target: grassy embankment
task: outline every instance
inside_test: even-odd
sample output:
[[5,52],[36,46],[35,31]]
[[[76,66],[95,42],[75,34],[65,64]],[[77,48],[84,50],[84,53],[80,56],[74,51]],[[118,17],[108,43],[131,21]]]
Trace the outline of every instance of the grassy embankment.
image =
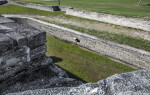
[[[106,57],[90,52],[82,49],[76,46],[59,40],[51,37],[49,36],[47,36],[47,56],[54,56],[54,61],[56,61],[59,66],[70,72],[76,76],[84,80],[84,81],[91,82],[95,82],[101,79],[107,78],[107,77],[116,73],[129,72],[127,71],[132,71],[136,70],[132,68],[118,62],[116,62]],[[58,59],[58,63],[57,61]],[[60,63],[59,61],[60,59]]]
[[[88,82],[95,82],[101,79],[103,79],[107,77],[116,73],[120,73],[125,72],[134,71],[135,69],[114,61],[110,59],[88,51],[82,49],[77,47],[77,46],[58,40],[49,36],[47,36],[47,55],[49,56],[53,56],[55,62],[61,67],[78,77]],[[29,8],[21,7],[13,5],[7,5],[5,6],[1,6],[0,9],[0,14],[12,13],[19,14],[28,14],[43,15],[50,16],[63,15],[63,13],[59,12],[57,13],[37,10]],[[58,61],[60,62],[57,62]]]
[[57,15],[61,16],[59,15],[64,15],[64,12],[55,12],[43,11],[31,8],[23,7],[15,5],[7,4],[9,5],[0,6],[0,14],[20,14],[35,15],[50,16],[59,16]]
[[[150,7],[149,3],[150,4],[149,0],[142,0],[141,6],[139,8],[138,4],[139,0],[62,0],[61,3],[62,6],[69,6],[71,7],[83,9],[91,11],[107,13],[121,15],[125,16],[140,17],[146,17],[150,18]],[[27,2],[40,4],[53,5],[57,5],[58,0],[51,0],[47,1],[41,0],[20,0],[18,1],[23,1]]]

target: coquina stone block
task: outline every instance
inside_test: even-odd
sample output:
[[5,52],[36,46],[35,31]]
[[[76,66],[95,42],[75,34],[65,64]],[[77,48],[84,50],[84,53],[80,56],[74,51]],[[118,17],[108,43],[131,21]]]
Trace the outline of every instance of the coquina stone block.
[[18,50],[10,51],[3,54],[0,58],[0,81],[1,81],[7,78],[13,74],[14,74],[21,69],[23,69],[23,65],[25,65],[25,64],[27,65],[26,63],[30,62],[29,52],[29,48],[28,47],[24,47]]
[[48,64],[52,62],[53,61],[49,58],[45,56],[46,48],[46,44],[45,46],[46,40],[46,32],[38,30],[36,28],[23,24],[16,23],[13,21],[3,17],[0,17],[1,20],[3,18],[8,20],[0,21],[0,81],[2,81],[15,75],[19,72],[24,71],[22,70],[27,70],[27,68],[29,68],[33,67],[32,70],[38,69],[40,67]]
[[43,46],[40,46],[32,50],[31,50],[30,54],[31,60],[38,58],[44,55],[45,55],[46,51],[46,45],[41,45]]
[[0,33],[0,55],[4,52],[11,48],[13,48],[13,44],[14,44],[12,39],[7,36],[7,35]]
[[8,27],[13,29],[14,31],[15,32],[11,32],[7,34],[10,38],[12,38],[17,46],[21,47],[25,45],[32,49],[37,47],[38,46],[42,45],[46,43],[46,32],[42,31],[38,31],[38,30],[32,27],[33,28],[28,28],[29,26],[21,24],[21,25],[17,23],[9,23],[5,24],[2,24]]

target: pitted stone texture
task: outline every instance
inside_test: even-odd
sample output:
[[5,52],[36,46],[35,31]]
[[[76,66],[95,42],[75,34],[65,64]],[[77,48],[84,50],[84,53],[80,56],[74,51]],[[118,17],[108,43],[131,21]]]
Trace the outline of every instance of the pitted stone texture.
[[16,42],[17,42],[16,44],[20,47],[25,45],[32,49],[40,45],[42,45],[46,43],[46,32],[42,31],[40,31],[36,29],[35,28],[24,24],[12,23],[8,23],[6,24],[2,24],[8,27],[13,29],[15,31],[7,34],[10,38],[11,38]]
[[[0,94],[3,95],[7,94],[8,93],[23,91],[28,90],[41,89],[45,89],[51,87],[51,88],[56,87],[72,87],[77,86],[83,83],[81,82],[71,78],[68,78],[67,73],[56,65],[52,63],[53,64],[46,65],[48,66],[41,65],[40,68],[33,65],[29,66],[26,71],[23,71],[19,73],[13,77],[10,78],[5,81],[3,81],[0,85],[0,89],[1,93]],[[43,59],[44,58],[45,62],[47,60],[50,60],[44,57],[39,61],[41,61],[43,62],[41,63],[46,63],[43,61],[42,61]],[[65,75],[58,74],[64,71]],[[55,69],[55,71],[54,71],[50,69],[54,67]],[[31,62],[33,63],[37,63],[36,60],[35,62]]]
[[6,33],[14,31],[12,29],[2,25],[0,25],[0,33]]
[[38,58],[44,55],[45,55],[46,51],[46,45],[41,45],[43,46],[40,46],[32,50],[31,50],[30,54],[31,60]]
[[14,44],[12,39],[7,36],[8,35],[2,34],[0,32],[0,55],[4,52],[10,49],[11,47],[12,49]]
[[25,52],[30,48],[26,47],[24,47],[18,50],[14,50],[13,52],[13,50],[3,53],[1,57],[0,58],[0,81],[1,81],[9,77],[10,76],[11,76],[17,72],[24,67],[21,67],[26,64],[28,61],[27,56],[28,58],[28,52]]
[[[39,68],[39,66],[44,66],[49,64],[52,62],[51,59],[46,57],[45,55],[46,49],[46,44],[45,46],[46,40],[46,32],[38,30],[30,26],[23,24],[19,24],[12,21],[13,22],[9,22],[9,19],[2,17],[0,17],[0,18],[4,18],[4,21],[0,21],[1,22],[0,27],[1,25],[0,32],[0,82],[5,80],[13,76],[19,72],[22,72],[28,69],[29,66],[32,67],[31,71]],[[7,32],[11,29],[12,30],[11,32]],[[6,21],[5,23],[5,19],[7,19]],[[5,30],[7,31],[4,31]]]
[[[0,59],[0,95],[4,95],[8,93],[18,92],[21,91],[39,89],[43,88],[43,89],[51,87],[71,87],[76,86],[80,84],[82,84],[82,82],[75,79],[69,78],[69,77],[68,73],[56,65],[52,63],[52,59],[51,59],[45,55],[46,51],[46,32],[38,30],[33,27],[23,24],[14,23],[10,22],[12,23],[8,23],[0,24],[4,26],[3,28],[4,28],[8,27],[5,32],[0,31],[0,54],[1,52]],[[13,31],[10,32],[6,32],[10,27]]]
[[81,85],[77,87],[68,87],[54,88],[44,89],[30,90],[22,92],[14,93],[10,93],[6,95],[149,95],[150,93],[150,69],[144,69],[146,70],[141,70],[133,72],[125,73],[121,74],[117,74],[107,78],[107,79],[99,81],[100,82],[94,83],[89,83]]
[[2,16],[0,16],[0,24],[4,23],[8,23],[13,22],[15,21],[9,19]]

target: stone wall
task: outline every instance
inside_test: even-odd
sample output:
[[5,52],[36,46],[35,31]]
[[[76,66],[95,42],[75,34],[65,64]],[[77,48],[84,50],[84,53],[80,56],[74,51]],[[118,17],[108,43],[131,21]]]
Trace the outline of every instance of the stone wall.
[[34,28],[23,24],[21,25],[10,20],[3,17],[0,17],[0,19],[4,19],[2,20],[0,20],[0,82],[4,80],[13,76],[20,71],[21,71],[25,69],[27,70],[33,68],[33,69],[37,69],[37,67],[41,66],[41,67],[51,63],[51,59],[45,56],[46,48],[46,44],[45,46],[46,40],[46,32],[38,30]]
[[[83,47],[91,50],[101,54],[104,55],[111,57],[115,59],[120,60],[127,63],[131,65],[133,65],[140,68],[149,68],[150,66],[150,53],[146,51],[134,48],[129,46],[123,45],[116,43],[108,41],[98,38],[97,37],[86,34],[81,33],[77,31],[72,30],[67,28],[62,27],[52,24],[37,20],[36,19],[19,17],[18,18],[14,17],[10,17],[14,20],[20,23],[23,23],[28,24],[42,30],[46,31],[48,35],[51,35],[58,38],[62,40],[65,40],[79,45]],[[76,38],[80,40],[80,42],[76,42],[75,39]]]
[[[77,86],[83,83],[82,82],[82,81],[70,77],[71,75],[69,74],[64,70],[52,62],[52,59],[48,57],[45,55],[46,49],[46,32],[37,29],[31,26],[25,24],[21,24],[7,18],[0,16],[0,95],[5,95],[8,93],[19,92],[27,90],[40,89],[45,89],[51,87],[68,87]],[[58,58],[54,56],[53,56],[52,58]]]
[[78,9],[67,9],[66,12],[67,15],[69,15],[85,18],[95,20],[109,23],[113,24],[118,25],[129,27],[140,29],[147,31],[150,31],[150,20],[146,20],[138,18],[132,18],[121,16],[114,15],[102,13],[92,12],[84,10]]

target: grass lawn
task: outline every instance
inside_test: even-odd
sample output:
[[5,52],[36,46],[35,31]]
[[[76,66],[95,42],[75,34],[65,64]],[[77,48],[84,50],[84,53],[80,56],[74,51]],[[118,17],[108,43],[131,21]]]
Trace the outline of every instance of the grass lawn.
[[[139,0],[59,0],[61,1],[61,5],[63,6],[67,6],[83,9],[91,11],[100,12],[108,13],[113,14],[121,15],[126,16],[145,17],[150,17],[150,1],[148,0],[142,0],[141,6],[139,8],[138,4]],[[58,0],[20,0],[18,1],[23,1],[27,2],[40,4],[53,5],[57,5]]]
[[70,44],[54,38],[50,36],[47,36],[47,56],[54,58],[54,62],[58,65],[64,69],[68,71],[74,75],[84,80],[84,81],[91,82],[95,82],[101,79],[107,78],[107,77],[117,73],[120,73],[132,71],[136,70],[130,67],[125,65],[118,62],[116,62],[108,58],[91,52],[84,50],[80,48],[75,45]]
[[14,5],[8,4],[10,5],[0,6],[0,14],[27,14],[36,15],[51,16],[59,16],[57,15],[61,16],[59,15],[64,15],[64,12],[54,12],[39,10],[31,8],[23,7],[15,5]]

